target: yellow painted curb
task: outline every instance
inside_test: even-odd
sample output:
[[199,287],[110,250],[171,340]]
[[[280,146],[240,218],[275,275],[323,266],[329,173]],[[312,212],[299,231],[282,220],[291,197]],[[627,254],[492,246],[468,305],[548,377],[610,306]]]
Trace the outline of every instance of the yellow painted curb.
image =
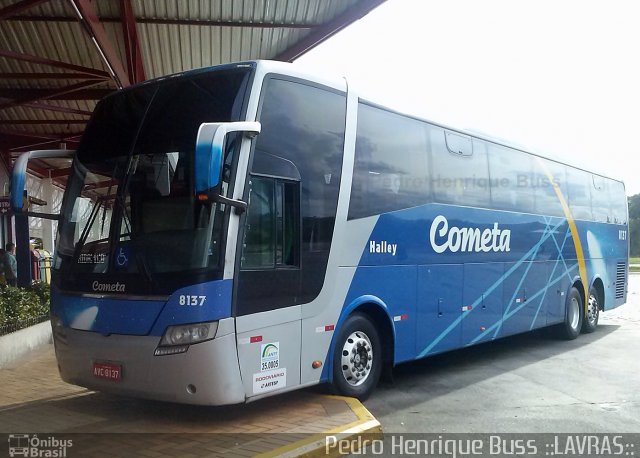
[[[345,402],[356,416],[359,420],[333,428],[323,433],[318,433],[314,434],[309,437],[256,456],[261,458],[280,457],[286,458],[293,457],[301,457],[340,456],[335,447],[327,452],[327,436],[337,436],[340,441],[353,441],[362,435],[367,435],[367,441],[375,439],[379,439],[382,435],[381,425],[378,421],[357,399],[347,397],[328,395],[324,395],[324,397],[341,400]],[[355,441],[355,446],[360,442]]]

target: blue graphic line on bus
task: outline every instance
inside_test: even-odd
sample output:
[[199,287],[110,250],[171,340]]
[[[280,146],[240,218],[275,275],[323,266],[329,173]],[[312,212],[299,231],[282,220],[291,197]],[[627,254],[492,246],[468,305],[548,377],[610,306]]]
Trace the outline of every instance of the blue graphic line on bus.
[[[532,253],[536,252],[543,243],[550,238],[555,231],[567,221],[563,219],[551,230],[547,231],[545,230],[540,239],[531,249],[502,276],[482,294],[486,295],[487,296],[502,283],[533,254]],[[418,358],[422,358],[455,328],[468,314],[462,314],[457,318],[416,357]],[[481,302],[483,295],[479,295],[481,296],[473,302],[472,307],[473,308]],[[487,330],[483,333],[486,334]]]
[[[508,316],[504,314],[501,320],[490,327],[477,337],[470,343],[475,343],[483,337],[500,323],[500,321],[506,321],[514,315],[526,305],[523,303],[518,307],[510,312]],[[565,274],[565,272],[547,284],[543,289],[539,291],[530,298],[533,300],[545,291],[560,281]],[[577,263],[570,268],[569,267],[569,272],[577,268],[578,264]]]
[[[561,248],[559,248],[558,244],[555,238],[553,240],[555,244],[557,249],[561,251],[561,259],[564,265],[566,271],[567,269],[568,271],[568,267],[564,258],[564,255],[562,255],[562,251],[563,252]],[[566,239],[571,237],[570,230],[569,228],[568,231],[565,237],[565,242],[566,240]],[[563,241],[563,248],[565,244]],[[569,280],[571,280],[571,278],[569,275]]]
[[[535,298],[541,294],[546,295],[546,291],[553,285],[562,279],[565,274],[571,279],[570,273],[569,272],[575,268],[578,264],[577,264],[570,268],[566,267],[565,273],[562,274],[552,282],[547,284],[544,289],[539,291],[528,299],[532,302]],[[501,320],[490,328],[486,330],[481,336],[484,336],[492,328],[496,326],[500,329],[503,323],[514,315],[526,305],[524,301],[520,306],[510,312],[509,310],[505,311]],[[549,278],[549,282],[555,272],[555,267],[551,274],[550,274]],[[541,299],[538,309],[538,311],[543,302]],[[562,251],[560,251],[560,255],[562,256]],[[474,343],[477,339],[471,342]],[[564,242],[563,245],[564,248]]]
[[[526,303],[522,303],[519,307],[515,309],[510,312],[509,316],[503,316],[500,320],[480,334],[476,338],[471,341],[471,344],[477,343],[481,339],[487,334],[491,331],[502,322],[507,320],[514,315],[526,305]],[[531,300],[535,299],[545,291],[560,281],[564,277],[565,273],[563,273],[552,281],[547,284],[543,289],[539,291],[531,297]],[[576,264],[569,268],[569,272],[575,270],[578,266],[577,262]]]
[[[534,253],[535,253],[544,242],[555,233],[560,226],[567,221],[563,219],[550,231],[545,230],[542,235],[541,239],[515,264],[477,299],[472,303],[472,309],[478,305],[482,300],[483,295],[487,296],[501,284]],[[423,357],[455,328],[468,314],[461,315],[455,320],[418,355],[418,358]]]
[[[527,265],[524,273],[515,289],[510,301],[508,303],[505,313],[508,313],[517,296],[520,294],[521,288],[530,270],[533,265],[533,262],[527,263]],[[534,261],[537,255],[541,245],[539,245],[531,256],[530,260]],[[549,230],[550,222],[546,220],[546,226],[543,232],[543,236],[550,232]],[[502,323],[500,323],[495,332],[493,337],[495,338],[499,332],[502,326]]]
[[124,248],[120,247],[116,261],[116,262],[119,267],[125,267],[128,263],[128,257],[126,253],[125,252]]
[[[542,289],[537,292],[532,296],[531,295],[531,300],[535,299],[540,295],[544,293],[547,289],[559,282],[565,274],[564,273],[552,280],[550,280],[548,284]],[[520,310],[526,305],[523,303],[513,310],[507,314],[503,316],[503,320],[507,320],[516,314]],[[578,267],[578,262],[571,267],[570,266],[569,271],[572,271]]]
[[[570,236],[570,229],[568,228],[563,241],[562,247],[558,247],[558,245],[555,239],[555,235],[553,238],[555,244],[558,250],[558,256],[555,263],[552,271],[550,275],[550,279],[554,275],[557,268],[561,259],[565,267],[565,272],[567,268],[565,260],[564,262],[563,250],[565,246],[567,240]],[[532,330],[539,314],[541,308],[546,296],[546,291],[545,291],[536,311],[536,312],[529,329]]]
[[[552,239],[556,247],[556,248],[559,252],[560,259],[562,262],[565,268],[565,270],[568,270],[568,267],[564,258],[564,247],[567,239],[571,237],[570,229],[569,226],[565,235],[565,238],[563,239],[562,248],[558,245],[558,242],[555,236],[552,237]],[[571,280],[571,277],[569,276],[569,280]],[[545,220],[547,219],[545,216]],[[568,273],[566,274],[569,275]]]

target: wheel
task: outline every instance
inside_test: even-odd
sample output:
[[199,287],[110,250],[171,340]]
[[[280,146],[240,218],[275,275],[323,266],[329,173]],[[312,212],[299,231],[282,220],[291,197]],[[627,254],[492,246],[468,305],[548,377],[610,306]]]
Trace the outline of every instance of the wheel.
[[577,288],[572,287],[568,296],[565,309],[565,321],[558,326],[558,333],[560,337],[566,340],[573,340],[578,336],[582,327],[583,318],[584,314],[584,310],[582,298]]
[[599,295],[597,291],[593,287],[589,292],[589,297],[587,309],[587,315],[583,321],[582,326],[582,333],[591,333],[595,331],[597,326],[599,317],[600,305]]
[[378,331],[369,318],[364,315],[356,313],[348,317],[340,329],[336,341],[333,358],[333,388],[339,394],[364,400],[369,396],[377,384],[382,370],[382,351]]

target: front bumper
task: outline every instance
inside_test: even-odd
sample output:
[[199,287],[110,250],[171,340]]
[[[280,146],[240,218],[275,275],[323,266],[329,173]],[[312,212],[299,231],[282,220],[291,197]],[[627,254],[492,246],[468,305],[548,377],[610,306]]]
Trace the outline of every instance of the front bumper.
[[[67,328],[54,329],[55,350],[61,377],[66,382],[94,390],[130,396],[189,404],[208,405],[224,405],[245,402],[245,395],[239,369],[235,333],[229,333],[209,341],[191,345],[186,353],[163,356],[153,356],[160,339],[158,336],[139,336],[117,335],[104,336],[98,333]],[[96,378],[92,372],[94,362],[109,362],[122,365],[122,376],[119,382]]]

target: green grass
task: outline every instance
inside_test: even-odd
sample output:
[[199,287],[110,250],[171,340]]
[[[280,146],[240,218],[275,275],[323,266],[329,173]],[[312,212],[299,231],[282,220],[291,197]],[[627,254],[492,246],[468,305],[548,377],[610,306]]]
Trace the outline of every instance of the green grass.
[[640,264],[640,258],[638,257],[631,257],[630,260],[630,264]]

